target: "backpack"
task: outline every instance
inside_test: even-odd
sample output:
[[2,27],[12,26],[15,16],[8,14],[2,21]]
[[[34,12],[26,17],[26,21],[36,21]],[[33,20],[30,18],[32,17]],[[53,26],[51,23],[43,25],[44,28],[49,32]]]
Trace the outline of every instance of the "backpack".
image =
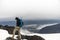
[[20,25],[18,26],[22,27],[23,25],[23,21],[21,20],[19,21]]

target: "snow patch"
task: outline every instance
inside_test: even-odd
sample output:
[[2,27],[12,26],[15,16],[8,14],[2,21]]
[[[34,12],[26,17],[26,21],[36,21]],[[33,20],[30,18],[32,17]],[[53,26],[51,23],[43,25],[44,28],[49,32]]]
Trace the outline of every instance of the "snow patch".
[[35,29],[38,30],[39,30],[43,28],[48,26],[52,26],[57,24],[59,23],[55,23],[51,24],[47,24],[41,25],[37,28]]
[[5,38],[9,36],[8,32],[5,30],[0,29],[0,40],[5,40]]
[[31,34],[31,32],[29,32],[29,31],[25,29],[21,29],[21,34]]

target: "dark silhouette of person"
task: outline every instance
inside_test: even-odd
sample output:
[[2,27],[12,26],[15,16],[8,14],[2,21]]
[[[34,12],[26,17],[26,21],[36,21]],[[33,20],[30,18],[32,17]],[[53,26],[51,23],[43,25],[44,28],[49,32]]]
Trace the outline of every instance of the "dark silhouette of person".
[[14,39],[15,32],[18,31],[18,35],[20,40],[21,40],[21,36],[20,29],[23,25],[23,23],[22,19],[20,19],[17,17],[15,18],[16,22],[16,26],[13,32],[13,34],[12,38]]

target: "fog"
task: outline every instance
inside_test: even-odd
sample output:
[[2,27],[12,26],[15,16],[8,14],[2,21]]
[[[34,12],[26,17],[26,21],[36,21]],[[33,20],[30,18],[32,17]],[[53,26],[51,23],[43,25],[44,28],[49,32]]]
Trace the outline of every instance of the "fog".
[[13,18],[17,16],[18,17],[22,17],[24,19],[59,19],[60,17],[60,1],[58,0],[0,0],[0,18],[9,18],[9,17]]

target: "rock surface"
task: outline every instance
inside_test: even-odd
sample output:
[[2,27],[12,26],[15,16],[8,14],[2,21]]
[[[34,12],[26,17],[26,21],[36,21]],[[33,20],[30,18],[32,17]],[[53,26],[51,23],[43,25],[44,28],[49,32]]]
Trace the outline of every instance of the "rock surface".
[[[45,40],[45,39],[39,36],[35,35],[33,36],[21,35],[22,37],[22,39],[33,40]],[[0,29],[7,30],[9,34],[13,34],[14,26],[10,26],[6,25],[4,26],[0,25]],[[18,35],[18,32],[16,32],[16,35]],[[9,36],[9,38],[10,38],[10,37]],[[17,36],[17,38],[18,38],[18,37]],[[8,39],[8,38],[7,37],[7,39]]]

